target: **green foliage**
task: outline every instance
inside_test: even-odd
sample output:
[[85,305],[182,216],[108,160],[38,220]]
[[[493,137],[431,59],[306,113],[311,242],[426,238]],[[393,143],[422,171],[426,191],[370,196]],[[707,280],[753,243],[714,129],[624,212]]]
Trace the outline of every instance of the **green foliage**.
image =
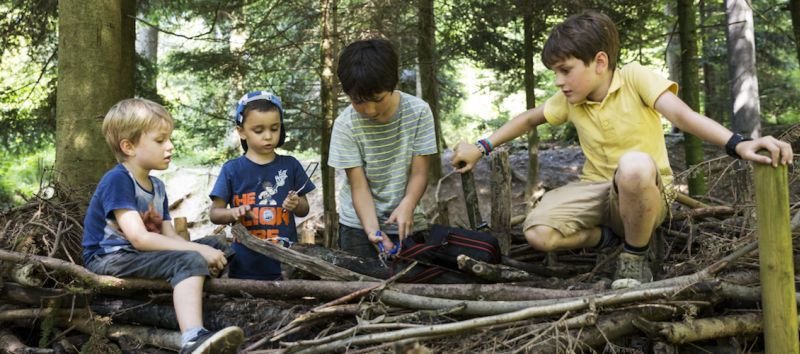
[[47,184],[50,175],[45,171],[54,164],[55,153],[53,147],[23,154],[16,154],[0,151],[0,209],[13,205],[21,204],[26,200],[22,197],[32,196],[39,191],[41,185]]

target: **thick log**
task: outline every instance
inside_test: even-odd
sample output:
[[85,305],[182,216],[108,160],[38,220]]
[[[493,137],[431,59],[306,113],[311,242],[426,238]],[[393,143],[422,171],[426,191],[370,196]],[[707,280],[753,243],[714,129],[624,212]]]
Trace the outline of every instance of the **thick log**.
[[648,334],[658,336],[663,338],[670,343],[680,344],[719,338],[747,335],[754,335],[762,333],[762,316],[758,313],[748,313],[739,315],[723,316],[708,318],[700,318],[685,322],[654,322],[639,318],[633,321],[634,325]]
[[522,270],[500,264],[491,264],[473,259],[465,255],[459,255],[457,258],[458,267],[461,270],[492,282],[513,282],[540,279],[539,277],[532,275]]
[[335,250],[324,247],[320,245],[310,244],[294,244],[291,249],[303,254],[316,258],[339,267],[361,274],[378,279],[387,279],[390,275],[389,268],[382,265],[378,259],[368,259],[355,256],[340,250]]
[[36,348],[27,346],[22,342],[13,334],[7,330],[3,329],[0,329],[0,352],[11,354],[47,354],[54,353],[54,349]]
[[288,248],[282,247],[259,239],[249,233],[243,225],[237,223],[232,226],[232,231],[237,240],[252,250],[270,257],[284,263],[327,280],[369,280],[373,281],[377,280],[376,278],[360,274],[331,264]]
[[491,234],[498,239],[500,245],[501,253],[507,256],[511,243],[510,227],[511,211],[511,179],[508,150],[504,148],[499,148],[490,156],[491,186]]
[[588,272],[592,270],[593,266],[587,265],[577,265],[573,264],[567,265],[549,265],[525,262],[516,260],[509,257],[503,256],[501,260],[501,263],[507,266],[519,269],[529,273],[535,274],[544,277],[562,277],[571,276]]
[[[792,253],[793,251],[789,207],[787,166],[779,164],[775,167],[762,164],[754,164],[754,179],[756,194],[760,275],[762,283],[762,299],[764,323],[765,350],[770,353],[800,353],[800,343],[797,338],[798,330],[793,261]],[[767,155],[762,149],[762,154]]]

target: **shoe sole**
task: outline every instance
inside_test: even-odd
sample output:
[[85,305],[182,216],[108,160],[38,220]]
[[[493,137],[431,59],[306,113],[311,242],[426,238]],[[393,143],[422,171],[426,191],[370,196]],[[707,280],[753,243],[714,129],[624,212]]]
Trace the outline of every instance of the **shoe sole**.
[[237,327],[229,327],[217,332],[192,352],[192,354],[235,354],[240,346],[244,339],[243,331]]

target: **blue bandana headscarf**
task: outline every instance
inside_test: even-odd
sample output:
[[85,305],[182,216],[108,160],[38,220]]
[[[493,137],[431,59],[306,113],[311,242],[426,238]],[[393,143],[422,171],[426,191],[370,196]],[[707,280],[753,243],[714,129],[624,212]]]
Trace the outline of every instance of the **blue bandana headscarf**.
[[[235,123],[240,126],[241,126],[244,120],[243,114],[247,104],[253,101],[260,100],[267,100],[276,106],[279,112],[281,128],[279,140],[276,146],[278,147],[282,146],[285,140],[284,113],[280,98],[267,91],[255,91],[246,94],[238,101],[234,118]],[[242,140],[242,144],[246,152],[247,150],[246,142]]]

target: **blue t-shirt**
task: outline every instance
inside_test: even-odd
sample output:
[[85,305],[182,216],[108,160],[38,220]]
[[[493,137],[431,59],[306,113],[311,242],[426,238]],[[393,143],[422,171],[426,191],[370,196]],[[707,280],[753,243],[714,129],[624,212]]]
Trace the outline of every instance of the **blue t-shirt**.
[[145,213],[151,204],[156,212],[162,215],[165,221],[171,219],[168,210],[168,202],[164,183],[158,178],[150,176],[153,187],[152,191],[146,190],[136,182],[133,176],[122,164],[118,164],[104,175],[94,192],[85,216],[82,246],[84,247],[83,256],[85,264],[91,261],[93,256],[116,252],[122,249],[135,250],[131,244],[124,236],[115,219],[114,210],[127,209]]
[[[262,165],[253,162],[244,156],[225,162],[209,197],[222,199],[230,207],[237,207],[241,205],[249,204],[256,219],[245,216],[240,220],[252,235],[287,247],[297,241],[297,235],[294,215],[281,207],[289,191],[297,191],[300,197],[317,188],[310,180],[302,190],[298,190],[308,180],[303,167],[298,160],[290,156],[277,155],[273,161]],[[230,263],[230,278],[269,280],[279,279],[281,275],[280,262],[249,249],[236,240],[232,246],[236,253]]]

